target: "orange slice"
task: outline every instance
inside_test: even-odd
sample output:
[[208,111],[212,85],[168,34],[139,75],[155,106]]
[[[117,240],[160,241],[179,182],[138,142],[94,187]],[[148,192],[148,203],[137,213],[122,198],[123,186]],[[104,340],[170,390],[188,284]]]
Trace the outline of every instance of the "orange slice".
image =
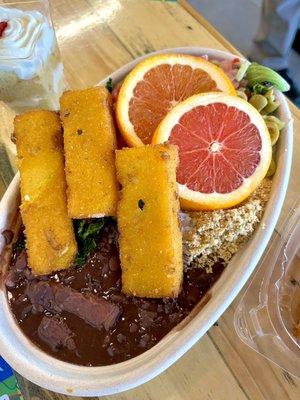
[[255,190],[267,173],[271,161],[272,149],[269,133],[263,118],[253,106],[240,98],[220,93],[208,93],[193,96],[181,103],[171,110],[159,125],[153,137],[152,143],[162,143],[167,141],[172,144],[178,145],[180,162],[177,172],[177,179],[181,204],[184,209],[197,210],[209,210],[232,207],[243,201]]
[[195,94],[204,92],[217,91],[221,91],[230,94],[235,95],[235,90],[230,80],[221,68],[200,57],[196,57],[188,55],[172,54],[163,54],[150,57],[140,63],[128,74],[123,83],[120,90],[116,106],[116,116],[118,125],[121,133],[129,146],[138,146],[151,143],[152,136],[158,125],[167,113],[178,103]]

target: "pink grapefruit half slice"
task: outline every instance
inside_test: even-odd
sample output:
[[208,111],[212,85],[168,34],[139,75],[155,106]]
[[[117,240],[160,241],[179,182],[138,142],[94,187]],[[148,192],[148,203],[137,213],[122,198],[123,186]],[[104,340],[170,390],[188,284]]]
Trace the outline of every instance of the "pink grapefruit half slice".
[[192,96],[176,106],[169,112],[156,129],[151,143],[162,143],[167,141],[178,146],[180,162],[177,172],[177,178],[182,208],[192,210],[209,210],[233,207],[247,198],[258,186],[267,173],[271,161],[272,149],[269,133],[263,118],[253,106],[238,97],[216,92],[211,92]]

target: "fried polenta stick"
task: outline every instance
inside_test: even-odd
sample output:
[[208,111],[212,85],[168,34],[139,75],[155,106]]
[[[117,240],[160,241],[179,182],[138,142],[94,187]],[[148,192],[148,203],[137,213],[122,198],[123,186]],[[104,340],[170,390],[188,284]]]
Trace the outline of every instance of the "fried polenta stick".
[[66,187],[62,146],[62,130],[59,117],[56,113],[49,111],[31,111],[16,117],[14,124],[14,134],[16,139],[21,183],[21,215],[25,227],[26,243],[29,265],[35,274],[40,275],[67,268],[72,264],[77,251],[77,247],[71,219],[67,216]]
[[64,130],[64,143],[66,170],[68,209],[69,216],[73,218],[86,218],[116,215],[116,209],[118,197],[118,190],[116,177],[114,152],[116,147],[116,137],[111,113],[110,94],[104,87],[95,87],[88,89],[65,92],[60,100],[61,108],[61,118]]
[[176,146],[162,144],[131,148],[127,148],[116,151],[116,159],[117,177],[122,186],[121,197],[118,207],[118,224],[120,235],[119,243],[122,272],[122,291],[127,294],[136,296],[153,298],[168,297],[176,297],[179,293],[183,275],[182,248],[182,239],[178,221],[179,204],[176,179],[176,169],[178,162],[178,154]]

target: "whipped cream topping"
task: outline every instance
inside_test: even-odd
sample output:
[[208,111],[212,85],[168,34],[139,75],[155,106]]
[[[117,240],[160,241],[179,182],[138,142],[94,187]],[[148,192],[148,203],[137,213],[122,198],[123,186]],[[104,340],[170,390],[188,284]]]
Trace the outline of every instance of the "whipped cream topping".
[[20,79],[31,79],[44,65],[51,53],[55,42],[54,30],[50,25],[46,17],[37,11],[24,11],[12,8],[0,7],[0,21],[6,21],[8,24],[0,39],[0,71],[11,72],[15,73]]

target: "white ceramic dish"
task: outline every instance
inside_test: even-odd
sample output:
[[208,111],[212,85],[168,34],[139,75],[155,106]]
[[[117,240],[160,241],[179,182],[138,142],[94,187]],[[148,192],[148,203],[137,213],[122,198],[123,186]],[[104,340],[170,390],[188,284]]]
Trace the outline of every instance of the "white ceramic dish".
[[[286,127],[282,133],[278,147],[277,171],[274,177],[272,191],[262,222],[251,239],[238,254],[234,257],[212,289],[211,298],[206,305],[199,304],[187,318],[167,335],[155,346],[140,356],[119,364],[101,367],[85,367],[69,364],[55,359],[40,350],[27,339],[18,327],[10,313],[5,293],[0,290],[0,353],[11,365],[14,369],[28,379],[41,386],[50,390],[70,395],[85,396],[105,395],[123,391],[146,382],[166,369],[187,351],[196,341],[200,339],[231,303],[248,279],[258,262],[266,247],[277,222],[283,203],[289,178],[292,158],[292,147],[293,137],[291,116],[285,97],[278,92],[277,96],[281,104],[280,116],[286,123]],[[9,187],[0,204],[0,232],[9,227],[19,204],[19,178],[17,174]],[[236,56],[220,51],[195,47],[164,50],[164,52],[188,53],[195,55],[207,54],[212,57],[223,59],[231,59]],[[114,83],[121,80],[141,58],[130,63],[111,75]],[[3,250],[3,238],[0,244],[0,250]],[[107,82],[105,78],[101,83]]]

